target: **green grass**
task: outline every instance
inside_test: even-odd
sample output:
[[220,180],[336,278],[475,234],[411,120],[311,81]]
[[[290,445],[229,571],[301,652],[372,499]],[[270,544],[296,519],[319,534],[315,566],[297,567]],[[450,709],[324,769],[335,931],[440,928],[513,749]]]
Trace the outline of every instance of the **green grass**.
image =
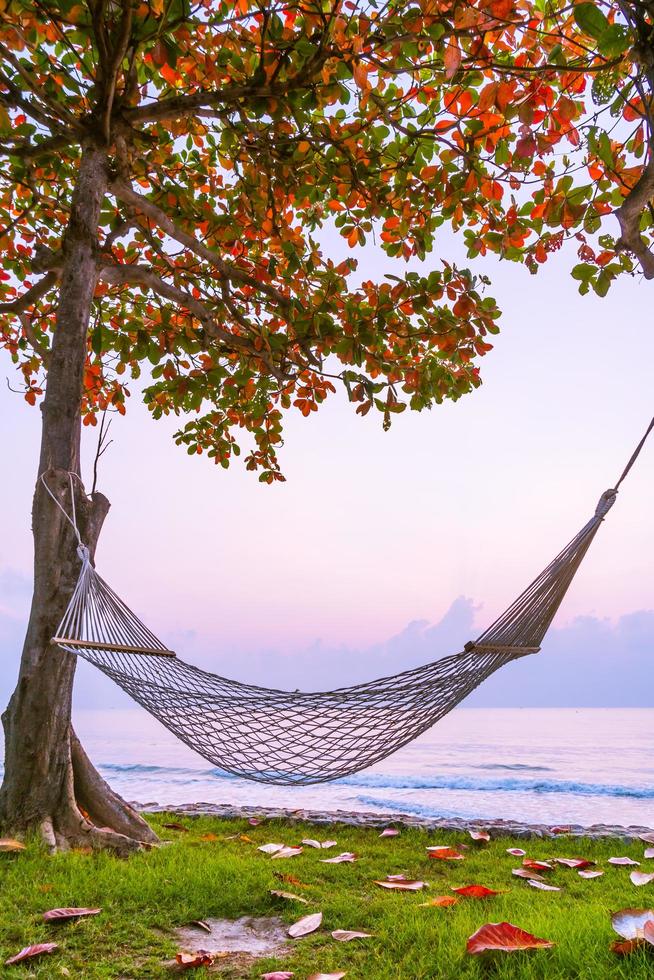
[[[654,869],[654,861],[643,860],[644,845],[559,838],[552,841],[499,839],[481,848],[463,834],[406,830],[397,838],[379,839],[377,830],[334,825],[326,828],[270,820],[252,829],[245,820],[183,819],[189,834],[161,829],[167,818],[158,816],[151,822],[169,845],[121,861],[106,854],[71,853],[48,857],[36,842],[19,855],[0,854],[0,963],[27,944],[57,940],[61,950],[28,966],[0,968],[2,977],[145,978],[166,977],[177,948],[169,929],[200,918],[279,914],[289,923],[312,911],[324,912],[322,930],[293,944],[287,957],[257,961],[253,969],[216,961],[229,977],[255,978],[275,968],[293,971],[297,980],[316,972],[347,971],[347,980],[389,980],[521,978],[552,980],[620,978],[639,980],[654,976],[654,957],[640,951],[621,959],[608,951],[613,935],[609,915],[613,909],[654,906],[654,883],[637,889],[629,880],[630,868],[606,865],[607,857],[627,855]],[[552,950],[474,957],[465,954],[466,940],[482,923],[505,920],[557,944]],[[573,870],[558,868],[547,879],[563,888],[560,892],[537,891],[510,873],[522,861],[505,853],[510,846],[522,846],[532,858],[588,857],[604,869],[604,877],[584,881]],[[275,861],[255,848],[268,841],[298,843],[303,837],[336,838],[338,847],[326,852],[308,848],[298,857]],[[486,900],[462,899],[450,908],[422,908],[419,903],[470,882],[502,890],[506,893]],[[59,927],[41,922],[45,909],[64,906],[102,906],[102,915]],[[374,885],[374,879],[400,873],[430,882],[430,888],[418,893],[388,892]],[[464,861],[446,862],[427,859],[426,844],[470,844]],[[330,938],[333,929],[354,929],[373,933],[375,938],[343,944]],[[301,893],[310,903],[306,906],[274,899],[269,891],[276,888]],[[325,865],[318,859],[351,850],[360,856],[355,864]],[[278,881],[275,872],[296,876],[307,888]],[[244,834],[255,843],[227,837]],[[218,839],[201,840],[208,833]]]

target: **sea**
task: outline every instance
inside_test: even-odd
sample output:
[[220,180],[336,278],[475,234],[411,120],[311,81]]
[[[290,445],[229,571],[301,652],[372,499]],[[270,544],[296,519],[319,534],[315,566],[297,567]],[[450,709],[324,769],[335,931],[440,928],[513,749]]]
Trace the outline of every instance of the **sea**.
[[507,819],[531,823],[636,825],[654,828],[654,709],[588,708],[554,708],[490,709],[460,708],[450,713],[432,729],[370,769],[330,783],[301,787],[269,786],[240,779],[220,770],[174,738],[157,722],[140,709],[77,711],[74,724],[89,754],[104,777],[124,798],[144,804],[177,805],[200,802],[296,809],[340,810],[482,820]]

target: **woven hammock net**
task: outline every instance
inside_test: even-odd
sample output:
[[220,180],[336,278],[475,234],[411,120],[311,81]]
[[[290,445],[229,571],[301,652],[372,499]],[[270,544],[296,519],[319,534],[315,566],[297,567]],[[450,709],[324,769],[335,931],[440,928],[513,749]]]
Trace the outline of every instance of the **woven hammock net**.
[[616,497],[615,489],[603,493],[594,516],[520,596],[485,632],[458,653],[418,668],[362,684],[321,693],[290,692],[258,687],[216,676],[183,661],[161,643],[96,572],[82,543],[77,551],[83,564],[75,590],[53,643],[95,665],[185,743],[220,769],[247,779],[276,784],[308,784],[328,781],[367,768],[400,748],[437,722],[494,672],[511,661],[539,650],[541,642],[598,528]]

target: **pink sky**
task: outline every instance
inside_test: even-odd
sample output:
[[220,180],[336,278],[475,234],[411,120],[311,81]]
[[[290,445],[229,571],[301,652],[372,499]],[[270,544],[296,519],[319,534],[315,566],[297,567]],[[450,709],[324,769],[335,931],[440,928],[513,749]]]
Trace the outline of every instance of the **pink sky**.
[[[113,422],[114,443],[102,461],[100,486],[113,503],[98,554],[99,570],[158,634],[178,637],[187,629],[252,652],[270,646],[299,652],[318,639],[328,644],[367,645],[385,640],[417,618],[436,622],[459,595],[481,604],[476,623],[481,627],[501,611],[589,517],[601,492],[613,483],[653,413],[651,308],[654,286],[624,278],[605,299],[579,297],[567,271],[574,261],[573,251],[549,263],[535,278],[519,267],[493,260],[477,266],[495,279],[491,290],[505,312],[495,348],[482,362],[483,389],[459,401],[419,415],[405,411],[386,435],[376,414],[360,420],[339,392],[309,421],[294,413],[288,418],[282,462],[288,483],[267,488],[237,462],[228,473],[173,446],[173,422],[154,423],[134,397],[126,419]],[[560,614],[559,624],[583,614],[611,618],[654,607],[653,437],[596,540]],[[31,567],[30,502],[37,458],[39,414],[1,384],[0,391],[0,445],[6,466],[0,522],[0,573],[9,569],[29,577]],[[367,276],[397,269],[371,249],[362,258],[362,272]],[[6,357],[0,360],[0,373],[11,378],[13,368]],[[11,599],[0,597],[3,612],[12,616]]]

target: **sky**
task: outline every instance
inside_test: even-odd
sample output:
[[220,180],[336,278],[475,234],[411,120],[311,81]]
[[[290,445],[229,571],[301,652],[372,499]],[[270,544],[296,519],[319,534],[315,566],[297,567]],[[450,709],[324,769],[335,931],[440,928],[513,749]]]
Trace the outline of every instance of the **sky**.
[[[113,420],[112,445],[101,461],[99,487],[113,503],[95,559],[101,573],[157,635],[185,659],[237,679],[289,688],[328,688],[398,671],[458,650],[502,612],[592,514],[601,492],[613,485],[654,412],[652,305],[654,285],[625,277],[604,298],[579,296],[568,272],[575,260],[573,248],[553,257],[535,278],[523,268],[491,258],[473,265],[490,276],[503,316],[493,351],[480,362],[484,386],[462,399],[419,414],[406,411],[385,434],[378,414],[359,418],[340,391],[308,419],[289,414],[281,460],[287,483],[268,487],[237,463],[226,472],[205,457],[190,457],[172,442],[175,420],[152,421],[136,397],[131,397],[126,418]],[[623,487],[570,590],[540,655],[515,663],[490,680],[468,703],[485,705],[654,705],[654,594],[654,435]],[[0,705],[5,703],[13,686],[29,601],[31,573],[30,504],[38,456],[39,414],[8,389],[14,366],[0,355],[0,453],[5,461],[0,522]],[[124,705],[124,696],[87,666],[79,674],[76,697],[79,706]],[[379,276],[398,267],[371,247],[359,253],[362,276]],[[458,244],[446,234],[426,267],[437,267],[440,255],[467,265]],[[85,431],[86,478],[88,486],[96,432]],[[348,247],[328,236],[323,247],[339,260]]]

